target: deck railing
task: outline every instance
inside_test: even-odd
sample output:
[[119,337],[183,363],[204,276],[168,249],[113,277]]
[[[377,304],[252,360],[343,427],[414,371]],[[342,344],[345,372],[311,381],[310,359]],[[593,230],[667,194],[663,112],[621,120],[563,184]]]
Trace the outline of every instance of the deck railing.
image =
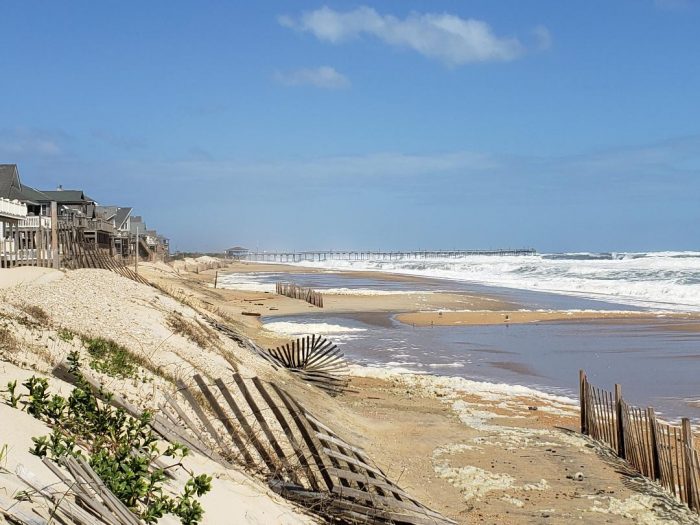
[[46,216],[28,216],[28,217],[21,219],[18,224],[18,228],[51,228],[51,218]]
[[27,209],[26,204],[20,202],[16,200],[12,200],[0,198],[0,217],[5,217],[13,219],[21,218],[26,217],[27,213]]

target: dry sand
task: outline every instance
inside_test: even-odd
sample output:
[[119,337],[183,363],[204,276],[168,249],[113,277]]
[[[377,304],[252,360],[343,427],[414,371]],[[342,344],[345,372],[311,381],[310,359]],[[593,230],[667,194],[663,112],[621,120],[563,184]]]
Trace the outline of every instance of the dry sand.
[[[312,411],[333,425],[342,437],[365,448],[382,469],[418,499],[462,523],[626,523],[698,523],[697,518],[672,501],[657,485],[635,478],[615,459],[575,432],[558,428],[577,429],[577,409],[570,401],[516,387],[358,367],[353,372],[352,391],[334,399],[282,372],[275,372],[265,362],[207,328],[202,314],[217,316],[265,346],[283,341],[282,336],[262,330],[258,318],[241,315],[248,310],[265,314],[308,311],[306,303],[272,295],[212,288],[218,262],[194,260],[175,268],[159,264],[141,264],[138,270],[173,296],[101,270],[68,271],[61,280],[0,289],[0,322],[20,344],[0,349],[0,379],[0,385],[9,377],[23,377],[35,370],[46,373],[72,349],[84,352],[79,341],[64,341],[57,337],[58,328],[114,338],[147,361],[146,382],[109,379],[109,387],[143,408],[154,407],[171,390],[173,376],[189,381],[194,371],[216,378],[229,373],[233,361],[245,376],[256,375],[279,382]],[[296,512],[290,504],[271,494],[263,484],[240,472],[226,470],[195,455],[196,469],[219,474],[213,493],[205,498],[206,523],[304,523],[310,518]],[[30,464],[24,440],[45,430],[34,427],[37,421],[1,412],[0,445],[12,439],[12,461]],[[377,311],[417,311],[412,298],[401,296],[362,298],[340,296],[332,300],[334,311],[354,311],[361,315]],[[209,342],[203,347],[171,331],[167,318],[175,312],[203,329]],[[431,308],[447,308],[449,301],[480,301],[457,294],[431,294]],[[39,306],[51,320],[39,328],[25,321],[32,306]],[[7,430],[7,416],[17,422],[19,437]],[[240,264],[232,268],[258,271],[266,267]],[[501,306],[484,299],[501,316]]]

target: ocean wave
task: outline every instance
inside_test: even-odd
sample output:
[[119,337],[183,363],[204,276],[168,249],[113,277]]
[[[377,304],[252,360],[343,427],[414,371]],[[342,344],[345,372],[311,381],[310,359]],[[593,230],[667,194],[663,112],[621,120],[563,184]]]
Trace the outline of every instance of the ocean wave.
[[520,289],[550,292],[654,308],[700,311],[700,252],[642,252],[638,253],[606,252],[594,253],[544,254],[524,256],[468,256],[460,258],[440,258],[417,261],[403,260],[327,261],[301,264],[314,267],[344,269],[370,270],[447,279]]

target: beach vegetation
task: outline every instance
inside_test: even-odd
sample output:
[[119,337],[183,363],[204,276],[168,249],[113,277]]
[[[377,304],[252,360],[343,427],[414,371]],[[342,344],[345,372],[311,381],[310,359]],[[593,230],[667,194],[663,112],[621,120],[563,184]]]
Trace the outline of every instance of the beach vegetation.
[[70,330],[65,328],[62,328],[58,330],[57,334],[60,340],[64,341],[65,342],[70,342],[74,340],[75,334],[75,333]]
[[21,309],[26,313],[39,323],[39,324],[44,325],[48,325],[50,321],[50,317],[49,316],[44,309],[37,305],[26,305]]
[[2,326],[0,329],[0,354],[4,353],[11,354],[17,353],[20,349],[19,342],[11,330],[7,326]]
[[123,346],[110,339],[98,337],[93,338],[85,337],[83,342],[87,349],[90,358],[89,367],[96,371],[113,377],[123,379],[137,377],[139,364],[130,352]]
[[9,448],[7,444],[3,444],[0,448],[0,472],[7,472],[6,465],[7,465],[8,453]]
[[[75,378],[75,387],[67,398],[49,392],[47,379],[32,377],[21,384],[27,392],[15,395],[16,383],[8,392],[6,403],[21,409],[51,427],[50,435],[33,437],[30,452],[38,456],[56,460],[66,456],[83,457],[116,497],[148,524],[154,523],[167,514],[177,516],[183,525],[194,525],[201,521],[204,511],[198,499],[210,490],[212,478],[204,474],[196,475],[185,467],[182,461],[190,451],[180,443],[171,444],[161,453],[157,436],[150,425],[152,415],[146,411],[137,418],[98,400],[111,398],[111,394],[101,389],[96,393],[80,371],[81,366],[77,352],[72,352],[69,358],[70,372]],[[165,482],[168,469],[182,469],[190,476],[179,494],[168,491]],[[162,467],[165,457],[172,458],[169,466]]]
[[209,345],[209,339],[208,335],[204,329],[186,318],[181,314],[174,311],[168,316],[167,321],[168,325],[173,332],[174,333],[186,338],[201,348],[207,348]]

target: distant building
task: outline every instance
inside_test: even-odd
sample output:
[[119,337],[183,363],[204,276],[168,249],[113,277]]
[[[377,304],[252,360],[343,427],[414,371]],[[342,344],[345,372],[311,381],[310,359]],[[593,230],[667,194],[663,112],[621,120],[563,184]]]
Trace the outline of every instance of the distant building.
[[248,249],[238,246],[226,249],[226,257],[233,259],[239,260],[244,258],[248,255],[249,251]]

